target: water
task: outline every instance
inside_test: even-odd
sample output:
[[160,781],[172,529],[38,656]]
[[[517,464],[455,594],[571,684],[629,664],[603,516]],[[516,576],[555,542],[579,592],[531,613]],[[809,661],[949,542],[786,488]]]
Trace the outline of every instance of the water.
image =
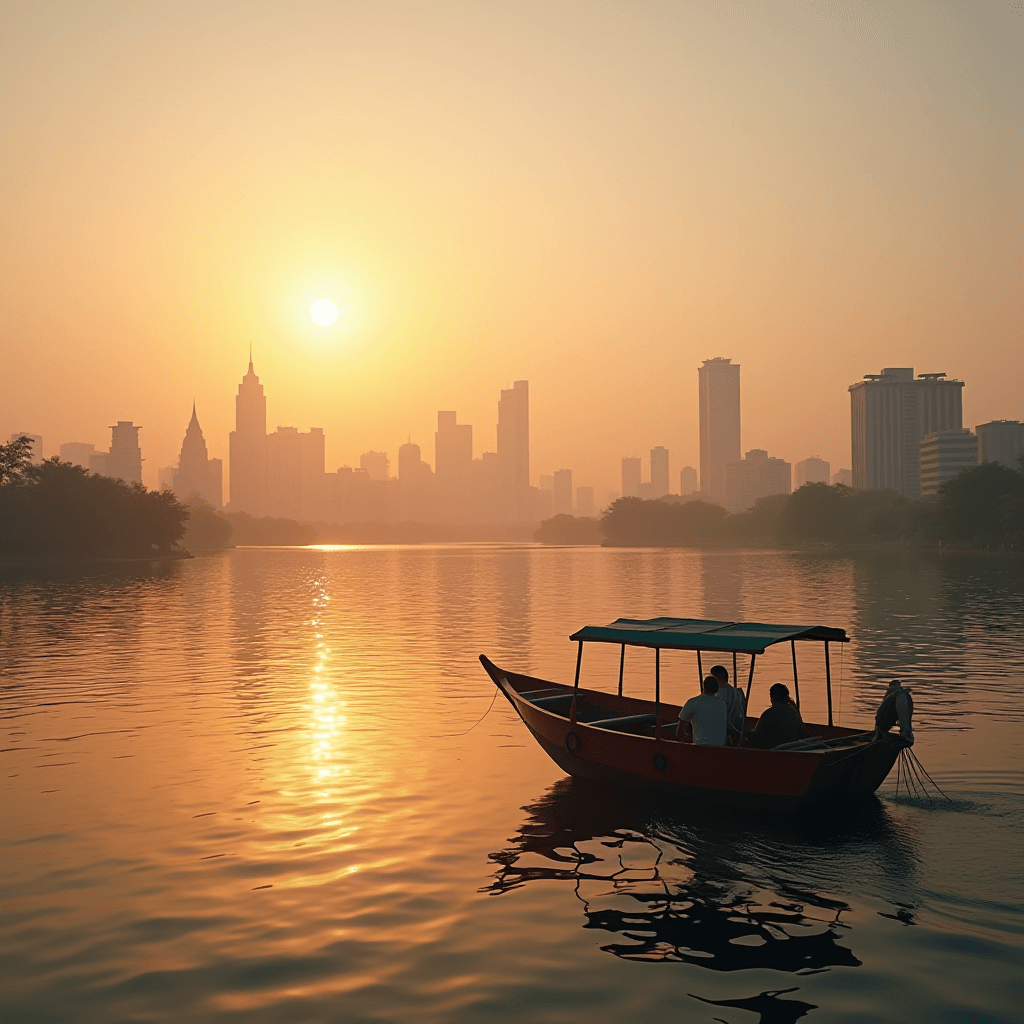
[[[950,558],[457,546],[429,548],[254,549],[145,570],[0,581],[1,778],[0,1019],[6,1022],[224,1021],[729,1021],[1017,1021],[1023,997],[1024,569],[1020,560],[959,555]],[[895,799],[893,777],[874,802],[847,816],[788,819],[708,814],[597,791],[564,778],[493,690],[476,657],[550,678],[571,681],[576,652],[566,635],[583,623],[654,614],[838,624],[854,638],[833,661],[837,713],[845,725],[868,724],[889,676],[899,674],[915,693],[916,753],[953,802]],[[824,714],[823,667],[808,650],[799,667],[805,719]],[[665,699],[680,700],[697,689],[692,655],[663,657]],[[790,677],[788,648],[759,658],[751,709],[765,706],[769,682]],[[616,680],[618,650],[596,646],[584,658],[584,684]],[[650,691],[652,652],[628,652],[626,693]]]

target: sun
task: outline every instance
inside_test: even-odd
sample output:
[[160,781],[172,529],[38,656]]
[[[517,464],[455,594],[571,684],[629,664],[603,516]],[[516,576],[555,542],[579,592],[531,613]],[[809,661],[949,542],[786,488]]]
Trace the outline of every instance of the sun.
[[338,316],[338,310],[336,304],[329,298],[323,297],[315,300],[309,310],[312,320],[321,327],[328,327],[335,323]]

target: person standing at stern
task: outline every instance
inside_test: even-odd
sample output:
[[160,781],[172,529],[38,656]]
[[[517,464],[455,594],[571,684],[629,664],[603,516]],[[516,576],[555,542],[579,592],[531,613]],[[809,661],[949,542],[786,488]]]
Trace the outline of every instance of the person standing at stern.
[[692,732],[693,742],[698,745],[724,746],[726,741],[727,725],[727,708],[725,703],[716,696],[719,687],[718,680],[710,674],[703,679],[701,695],[690,698],[680,710],[676,739],[682,741],[684,737],[684,729],[688,724]]

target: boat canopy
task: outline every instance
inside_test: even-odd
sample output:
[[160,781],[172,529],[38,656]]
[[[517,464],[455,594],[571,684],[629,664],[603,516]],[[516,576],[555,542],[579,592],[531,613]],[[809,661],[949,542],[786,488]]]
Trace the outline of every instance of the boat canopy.
[[687,650],[739,652],[762,655],[767,647],[781,642],[801,640],[850,642],[845,630],[817,625],[798,625],[738,622],[665,617],[649,619],[620,618],[605,626],[586,626],[571,635],[570,640],[615,643],[619,645]]

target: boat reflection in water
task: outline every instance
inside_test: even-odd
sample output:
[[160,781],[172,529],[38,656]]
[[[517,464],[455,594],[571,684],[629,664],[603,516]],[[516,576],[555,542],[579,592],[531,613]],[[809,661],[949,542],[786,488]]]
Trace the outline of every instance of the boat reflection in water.
[[[904,923],[913,924],[913,906],[906,901],[916,866],[912,846],[876,799],[835,820],[776,820],[736,814],[730,817],[684,815],[663,803],[619,796],[575,778],[560,779],[537,803],[524,808],[529,815],[507,848],[489,855],[497,870],[484,892],[502,895],[537,880],[569,882],[584,911],[584,928],[605,930],[612,939],[599,948],[624,959],[684,963],[723,973],[761,968],[805,977],[835,967],[857,968],[862,964],[850,946],[852,908],[841,895],[851,889],[863,894],[870,878],[882,879],[880,897],[888,901]],[[785,996],[799,987],[782,986],[747,998],[700,1001],[760,1012],[762,1021],[785,1022],[804,1016],[815,1005]]]

